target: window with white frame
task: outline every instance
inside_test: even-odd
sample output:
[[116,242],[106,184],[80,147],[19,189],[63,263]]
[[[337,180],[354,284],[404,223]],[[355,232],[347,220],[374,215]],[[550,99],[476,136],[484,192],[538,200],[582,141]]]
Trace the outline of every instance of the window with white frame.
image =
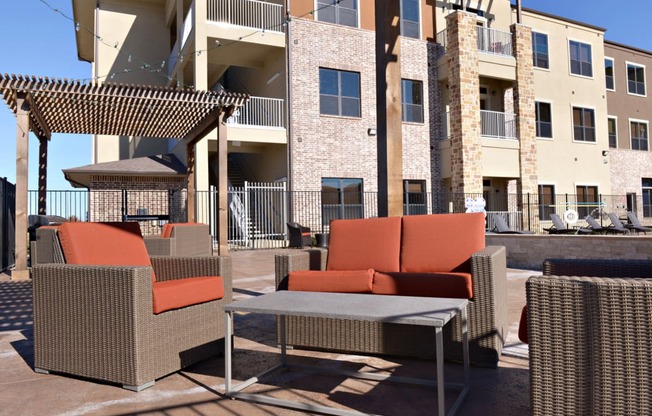
[[570,61],[570,69],[572,74],[589,77],[593,77],[592,68],[592,57],[591,46],[592,45],[576,41],[569,41]]
[[405,37],[416,38],[420,37],[419,0],[401,0],[401,10],[400,14],[401,20],[401,35]]
[[358,0],[341,0],[337,1],[329,0],[317,0],[317,19],[320,21],[333,23],[353,27],[358,27]]
[[642,189],[643,211],[643,216],[647,218],[652,217],[652,178],[642,178]]
[[536,135],[537,137],[548,138],[552,138],[552,119],[551,104],[544,102],[535,102]]
[[572,108],[573,115],[574,141],[592,142],[596,142],[595,127],[595,117],[593,109],[577,107]]
[[532,35],[533,62],[534,67],[540,68],[549,69],[549,62],[548,39],[548,35],[541,33],[533,32]]
[[649,147],[648,144],[648,122],[646,121],[630,120],[630,128],[631,150],[640,150],[647,151]]
[[626,63],[627,69],[628,93],[632,94],[644,96],[646,95],[645,76],[645,66],[633,63]]
[[323,68],[319,68],[320,82],[320,114],[354,117],[361,117],[360,90],[360,74],[356,72],[345,71]]
[[617,119],[614,117],[608,117],[607,122],[608,120],[608,133],[609,147],[612,148],[617,148]]
[[614,60],[611,58],[605,57],[605,73],[606,85],[606,89],[611,91],[615,91],[614,67]]
[[556,205],[555,186],[553,185],[538,185],[539,209],[539,220],[550,220],[550,214],[555,212]]
[[402,79],[402,121],[408,122],[423,123],[423,89],[421,81]]
[[577,211],[579,215],[579,218],[584,218],[589,215],[596,212],[596,208],[600,207],[601,205],[599,201],[598,186],[576,186],[576,195]]

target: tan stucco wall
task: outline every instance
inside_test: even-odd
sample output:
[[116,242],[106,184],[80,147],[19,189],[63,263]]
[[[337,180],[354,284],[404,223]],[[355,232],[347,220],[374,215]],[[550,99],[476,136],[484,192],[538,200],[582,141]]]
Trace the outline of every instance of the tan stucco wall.
[[[530,13],[524,12],[523,16],[524,24],[532,27],[534,32],[548,34],[550,69],[534,68],[535,101],[551,102],[553,135],[552,139],[537,138],[538,172],[538,180],[540,184],[554,184],[556,193],[575,193],[577,185],[598,186],[598,193],[611,194],[611,187],[608,164],[603,163],[602,151],[608,149],[607,122],[607,104],[605,88],[603,40],[603,33],[595,29]],[[596,143],[578,142],[573,141],[572,106],[594,109],[596,128]],[[592,45],[593,78],[588,78],[570,74],[569,47],[569,39]]]

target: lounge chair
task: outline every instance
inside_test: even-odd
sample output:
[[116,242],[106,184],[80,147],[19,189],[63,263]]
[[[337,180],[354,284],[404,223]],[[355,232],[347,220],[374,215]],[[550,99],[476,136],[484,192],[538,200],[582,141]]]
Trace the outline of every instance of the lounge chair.
[[608,215],[610,219],[612,224],[608,227],[606,227],[607,234],[608,233],[613,233],[626,234],[630,232],[630,229],[629,229],[623,225],[625,224],[623,224],[615,213],[608,213]]
[[492,232],[503,234],[533,234],[533,231],[521,230],[514,230],[509,227],[506,222],[504,218],[500,214],[492,213],[492,219],[495,226]]
[[594,233],[603,234],[607,232],[608,227],[604,227],[599,224],[592,216],[589,215],[585,217],[585,221],[586,221],[588,225],[585,229],[589,230]]
[[287,222],[289,241],[289,247],[294,248],[302,248],[305,246],[311,246],[312,242],[311,231],[309,227],[303,226],[296,222]]
[[567,228],[561,218],[557,214],[551,213],[550,217],[553,223],[553,227],[543,229],[550,234],[585,234],[592,233],[592,231],[587,229],[579,229]]
[[640,222],[638,218],[635,213],[634,213],[630,211],[626,213],[629,220],[629,224],[625,224],[625,227],[633,230],[637,232],[642,232],[645,234],[648,232],[652,232],[652,228],[650,227],[643,226]]

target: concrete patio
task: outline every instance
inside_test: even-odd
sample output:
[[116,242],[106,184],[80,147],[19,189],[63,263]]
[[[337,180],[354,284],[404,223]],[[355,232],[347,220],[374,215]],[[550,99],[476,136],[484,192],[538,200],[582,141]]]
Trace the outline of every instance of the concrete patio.
[[[215,357],[158,380],[154,386],[137,394],[118,387],[55,374],[44,375],[33,372],[32,315],[31,282],[9,281],[9,275],[0,274],[0,414],[5,415],[255,415],[298,415],[303,413],[287,409],[232,400],[224,396],[224,357]],[[263,383],[249,388],[247,392],[259,391],[275,397],[365,412],[392,415],[433,415],[437,404],[433,389],[351,379],[341,376],[324,376],[299,372],[281,373],[264,378]],[[508,321],[510,325],[506,348],[498,369],[471,368],[471,390],[460,410],[460,415],[521,415],[530,413],[527,348],[519,343],[516,335],[521,309],[525,302],[524,284],[528,276],[541,273],[536,271],[508,269]],[[274,317],[259,315],[236,315],[235,329],[234,376],[236,380],[243,380],[260,372],[278,361],[280,353],[276,345]],[[387,370],[402,376],[435,377],[435,362],[393,357],[373,357],[299,350],[292,350],[289,357],[296,362],[366,371]],[[234,300],[274,291],[274,255],[278,250],[232,252],[234,268]],[[445,368],[447,381],[462,380],[462,365],[447,363]],[[447,391],[447,406],[454,402],[456,391]]]

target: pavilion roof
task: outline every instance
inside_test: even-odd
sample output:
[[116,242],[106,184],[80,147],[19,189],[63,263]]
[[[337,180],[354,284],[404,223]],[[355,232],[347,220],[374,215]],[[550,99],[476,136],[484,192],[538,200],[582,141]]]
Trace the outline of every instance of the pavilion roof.
[[107,82],[103,83],[23,75],[0,75],[0,93],[11,110],[17,114],[17,95],[24,94],[30,107],[30,128],[37,136],[49,138],[52,133],[65,133],[119,135],[158,138],[184,138],[209,115],[224,108],[241,106],[249,99],[248,94],[222,91],[198,91],[190,88],[182,89],[145,85],[129,85]]

